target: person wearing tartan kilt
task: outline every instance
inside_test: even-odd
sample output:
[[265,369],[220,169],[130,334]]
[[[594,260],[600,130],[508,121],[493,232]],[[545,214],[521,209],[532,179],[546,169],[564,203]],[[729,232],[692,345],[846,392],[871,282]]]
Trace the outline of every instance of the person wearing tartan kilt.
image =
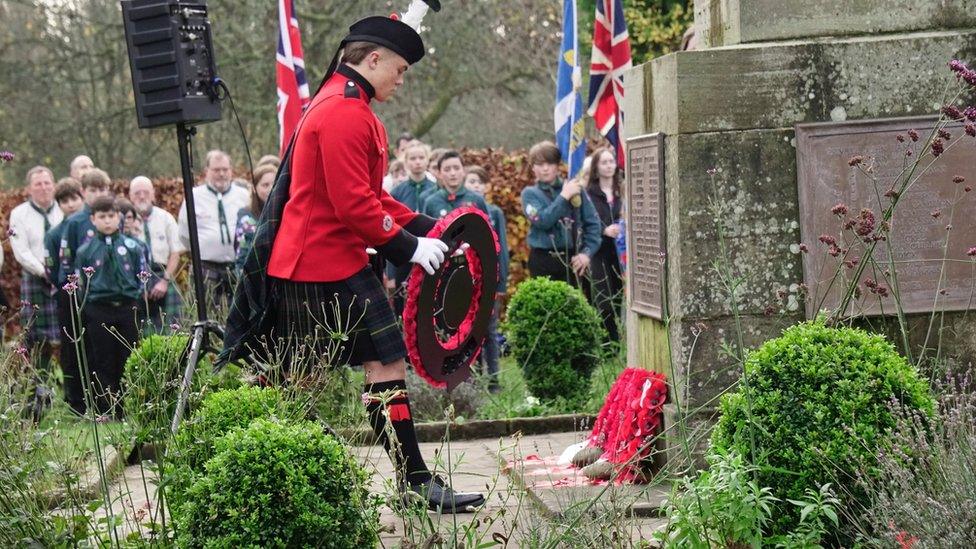
[[180,258],[186,250],[180,239],[178,225],[174,216],[165,210],[154,205],[155,201],[154,185],[150,179],[144,176],[137,176],[130,181],[129,198],[142,220],[142,234],[141,238],[149,253],[149,262],[152,278],[149,282],[148,293],[149,306],[148,317],[157,332],[162,331],[164,326],[181,322],[183,302],[174,279],[176,273],[179,268]]
[[[431,474],[419,449],[406,388],[406,345],[380,279],[384,258],[398,265],[414,262],[432,275],[444,260],[446,243],[425,236],[436,222],[395,201],[382,187],[388,156],[387,132],[372,110],[370,102],[390,99],[403,81],[403,72],[425,54],[420,34],[402,21],[385,17],[368,17],[353,24],[338,51],[318,92],[304,113],[281,164],[277,179],[259,222],[226,325],[224,347],[217,364],[250,356],[263,345],[296,376],[325,356],[329,366],[362,365],[367,378],[363,400],[375,433],[394,462],[403,499],[420,499],[430,510],[460,512],[484,504],[483,495],[456,493],[441,477]],[[371,262],[367,247],[380,252]]]
[[54,199],[54,180],[52,170],[43,166],[36,166],[28,171],[26,178],[28,200],[14,208],[10,213],[9,227],[11,231],[10,241],[14,256],[22,268],[21,291],[21,324],[24,330],[26,346],[32,350],[33,363],[40,370],[46,370],[50,366],[51,346],[60,343],[60,331],[58,323],[57,290],[49,278],[45,265],[46,249],[44,245],[45,233],[63,221],[63,214]]

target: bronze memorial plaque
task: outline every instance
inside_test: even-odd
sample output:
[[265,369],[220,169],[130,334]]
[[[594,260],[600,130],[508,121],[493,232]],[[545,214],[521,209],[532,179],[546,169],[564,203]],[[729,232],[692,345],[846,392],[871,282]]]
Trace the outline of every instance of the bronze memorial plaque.
[[[857,232],[868,233],[872,219],[861,211],[866,208],[874,217],[874,227],[881,225],[884,211],[891,203],[891,197],[885,195],[897,180],[905,178],[904,170],[925,152],[924,144],[935,124],[934,116],[881,120],[797,125],[796,132],[801,239],[810,252],[803,254],[804,279],[808,287],[806,314],[811,319],[818,309],[836,309],[869,244]],[[968,309],[974,296],[974,258],[966,256],[969,247],[976,245],[976,215],[972,215],[976,192],[964,192],[967,185],[976,185],[976,166],[973,141],[958,124],[947,128],[952,135],[943,154],[933,162],[928,153],[912,177],[918,179],[905,190],[894,210],[888,241],[877,241],[873,255],[860,277],[860,297],[853,298],[846,314],[887,315],[896,313],[893,286],[905,313]],[[821,242],[821,235],[838,239],[834,256],[830,255],[830,244]],[[920,139],[914,143],[907,134],[908,129],[916,130]],[[864,157],[859,168],[849,165],[854,156]],[[846,205],[848,212],[831,212],[837,204]],[[952,181],[956,175],[966,178],[962,183]],[[854,227],[843,228],[854,219]],[[884,288],[872,290],[876,283]]]
[[626,222],[629,235],[628,246],[628,270],[630,293],[630,306],[633,311],[659,320],[663,320],[664,260],[665,237],[664,232],[664,136],[661,132],[628,139],[626,143],[626,177],[627,207]]

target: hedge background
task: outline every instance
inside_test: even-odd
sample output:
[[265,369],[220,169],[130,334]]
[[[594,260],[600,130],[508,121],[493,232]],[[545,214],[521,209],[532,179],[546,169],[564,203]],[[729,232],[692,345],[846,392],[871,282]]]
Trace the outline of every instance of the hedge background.
[[[467,166],[479,165],[486,169],[490,175],[491,189],[487,200],[497,205],[504,211],[507,223],[507,233],[511,259],[508,291],[511,292],[520,281],[527,277],[528,248],[526,242],[528,223],[521,212],[520,193],[524,187],[534,182],[525,149],[508,152],[502,149],[465,149],[461,151]],[[8,239],[4,236],[3,243],[4,259],[0,277],[0,287],[13,307],[20,303],[19,293],[21,270],[13,255]],[[182,183],[181,178],[154,178],[157,205],[176,216],[183,200]],[[5,189],[0,191],[0,234],[5,235],[8,228],[10,211],[27,198],[22,187],[14,190]],[[13,172],[13,176],[22,178],[30,166],[22,165],[16,159],[4,165],[4,171]],[[9,334],[18,330],[18,322],[13,320],[16,314],[8,311],[3,317]],[[128,180],[114,180],[113,189],[120,197],[128,194]],[[245,180],[249,179],[246,168],[240,167],[235,170],[235,176]],[[68,175],[55,171],[55,179]],[[198,182],[203,174],[197,174]],[[188,261],[184,259],[184,270]],[[185,294],[189,288],[183,288]]]

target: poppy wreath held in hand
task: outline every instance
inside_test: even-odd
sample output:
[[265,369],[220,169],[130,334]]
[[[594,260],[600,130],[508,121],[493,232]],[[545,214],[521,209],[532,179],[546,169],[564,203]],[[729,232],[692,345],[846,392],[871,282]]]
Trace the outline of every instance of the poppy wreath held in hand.
[[[426,236],[445,240],[451,248],[445,256],[445,260],[434,275],[435,279],[433,292],[435,302],[447,307],[446,300],[449,280],[458,270],[466,269],[471,282],[470,299],[465,312],[455,327],[446,327],[439,322],[443,311],[436,312],[430,320],[435,323],[436,345],[443,355],[453,360],[449,370],[454,372],[466,368],[477,359],[485,334],[480,334],[477,341],[472,340],[477,318],[485,313],[481,308],[486,286],[493,300],[498,275],[497,258],[491,268],[494,272],[495,284],[484,282],[483,262],[475,246],[466,246],[463,238],[451,243],[453,237],[443,238],[446,232],[458,218],[466,214],[474,214],[481,218],[491,234],[493,249],[496,258],[499,251],[498,237],[491,228],[487,217],[481,210],[471,207],[464,207],[453,211],[439,221]],[[407,298],[403,315],[404,337],[410,362],[417,374],[435,388],[448,388],[448,383],[442,375],[446,365],[426,364],[420,348],[420,322],[426,322],[425,315],[420,315],[419,305],[424,282],[427,275],[421,267],[414,265],[408,281]],[[462,271],[459,276],[466,276]]]

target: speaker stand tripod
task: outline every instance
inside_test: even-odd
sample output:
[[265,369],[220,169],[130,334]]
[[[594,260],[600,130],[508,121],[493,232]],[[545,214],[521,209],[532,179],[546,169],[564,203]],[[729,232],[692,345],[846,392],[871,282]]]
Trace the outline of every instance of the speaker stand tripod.
[[187,215],[193,282],[197,313],[197,321],[192,325],[191,334],[186,353],[186,364],[176,408],[171,425],[171,432],[176,433],[186,408],[193,377],[201,356],[205,353],[219,350],[211,345],[211,335],[215,336],[219,342],[223,340],[223,329],[219,322],[207,319],[206,300],[206,293],[204,285],[202,265],[193,192],[194,184],[191,155],[191,140],[197,131],[195,127],[189,127],[184,123],[177,123],[177,135]]

